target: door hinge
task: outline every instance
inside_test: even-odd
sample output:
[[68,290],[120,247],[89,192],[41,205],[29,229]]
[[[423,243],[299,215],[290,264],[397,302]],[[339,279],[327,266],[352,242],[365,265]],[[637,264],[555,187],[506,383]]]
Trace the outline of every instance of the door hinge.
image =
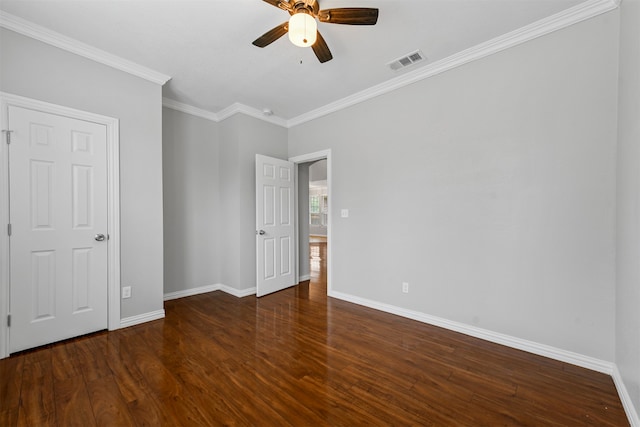
[[12,228],[11,224],[8,224],[7,230],[8,236],[11,236],[12,234]]
[[6,134],[6,142],[7,144],[11,144],[11,133],[14,131],[10,130],[2,130],[2,132]]
[[11,327],[11,315],[8,315],[7,318],[7,326],[10,327]]

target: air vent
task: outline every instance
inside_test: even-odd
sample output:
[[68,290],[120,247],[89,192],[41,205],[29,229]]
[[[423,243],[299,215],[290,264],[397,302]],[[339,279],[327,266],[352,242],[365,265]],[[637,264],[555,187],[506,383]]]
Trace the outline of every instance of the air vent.
[[415,64],[422,61],[426,59],[426,57],[420,50],[410,53],[387,64],[393,71],[397,71]]

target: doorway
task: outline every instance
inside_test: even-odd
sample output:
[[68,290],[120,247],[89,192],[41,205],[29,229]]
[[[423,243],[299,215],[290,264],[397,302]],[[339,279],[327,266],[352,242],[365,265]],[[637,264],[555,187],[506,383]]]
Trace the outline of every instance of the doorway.
[[[310,292],[320,292],[331,297],[332,291],[332,284],[331,273],[332,269],[331,254],[332,239],[331,168],[331,149],[291,158],[290,160],[296,164],[295,168],[298,200],[296,213],[297,231],[297,264],[298,282],[310,281]],[[322,172],[315,171],[313,165]]]

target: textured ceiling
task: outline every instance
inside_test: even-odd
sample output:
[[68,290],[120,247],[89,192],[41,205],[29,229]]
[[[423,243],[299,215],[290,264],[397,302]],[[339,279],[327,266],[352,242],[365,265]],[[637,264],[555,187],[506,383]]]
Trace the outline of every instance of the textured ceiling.
[[[320,23],[319,28],[334,56],[333,60],[320,65],[310,48],[295,47],[284,37],[263,49],[253,46],[251,42],[266,31],[287,20],[288,13],[259,0],[237,0],[177,1],[143,0],[131,1],[1,0],[0,9],[10,14],[172,77],[163,88],[163,97],[215,113],[237,103],[261,110],[268,109],[286,121],[397,78],[420,67],[427,67],[460,52],[590,1],[575,0],[320,0],[321,9],[340,7],[375,7],[380,9],[378,24],[374,26],[352,26]],[[399,72],[391,71],[386,63],[419,49],[427,56],[427,60]]]

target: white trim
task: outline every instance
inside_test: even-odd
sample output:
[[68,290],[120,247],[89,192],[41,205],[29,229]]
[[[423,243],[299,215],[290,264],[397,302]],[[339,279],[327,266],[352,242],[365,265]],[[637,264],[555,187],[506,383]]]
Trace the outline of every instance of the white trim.
[[152,82],[157,84],[164,85],[171,77],[151,69],[89,45],[8,13],[0,10],[0,26],[7,29],[32,38],[105,65],[109,66]]
[[298,278],[298,282],[301,282],[310,280],[310,275],[303,275]]
[[265,116],[262,111],[240,103],[235,103],[216,113],[186,104],[167,98],[163,98],[163,106],[174,110],[179,111],[216,122],[220,122],[234,115],[239,113],[283,127],[287,127],[286,120],[277,116]]
[[123,318],[120,322],[120,327],[123,328],[132,326],[164,318],[165,317],[165,313],[164,309],[154,311],[129,317]]
[[296,286],[301,283],[300,272],[301,269],[300,264],[300,219],[299,210],[300,202],[299,198],[300,194],[299,187],[299,167],[295,162],[293,165],[294,189],[294,193],[296,202],[294,206],[294,258],[295,280]]
[[238,298],[242,298],[248,296],[255,295],[257,291],[256,287],[247,288],[239,290],[225,285],[221,285],[220,290],[226,293],[234,296]]
[[205,119],[216,122],[220,121],[217,115],[210,111],[205,110],[186,104],[168,98],[162,97],[162,105],[167,108],[168,108],[188,114]]
[[[9,282],[10,278],[9,263],[9,239],[7,235],[6,227],[9,222],[9,205],[8,158],[8,146],[6,143],[6,136],[3,131],[0,141],[0,247],[0,359],[4,358],[9,356],[9,331],[7,325],[7,319],[10,311],[10,303]],[[4,130],[8,130],[8,110],[0,91],[0,129]]]
[[178,291],[173,292],[165,293],[163,299],[165,301],[187,297],[200,294],[221,290],[222,284],[213,284],[215,285],[210,285]]
[[119,121],[116,119],[112,119],[111,125],[106,124],[107,132],[107,187],[108,194],[107,198],[108,210],[107,226],[108,234],[108,264],[107,268],[108,282],[108,326],[109,330],[114,330],[120,328],[120,312],[121,266],[120,251],[121,247],[120,234],[120,186]]
[[[1,122],[5,130],[8,118],[8,106],[15,106],[105,125],[107,139],[108,225],[108,232],[109,238],[107,242],[108,262],[107,270],[108,278],[108,327],[111,331],[121,326],[120,313],[120,219],[119,202],[120,198],[119,175],[119,123],[118,119],[79,110],[7,93],[0,92]],[[0,296],[4,302],[0,307],[0,319],[5,319],[9,312],[9,275],[8,271],[9,241],[6,233],[0,233],[0,264],[4,273],[0,285]],[[8,197],[8,183],[5,175],[8,170],[8,157],[7,146],[3,143],[0,161],[0,220],[6,225],[9,214]],[[0,358],[7,357],[9,349],[9,335],[6,321],[1,321],[0,326]]]
[[[302,163],[325,159],[327,160],[327,183],[328,203],[329,209],[327,215],[327,294],[331,295],[333,287],[333,263],[332,259],[333,251],[332,247],[333,243],[332,211],[334,210],[333,204],[332,173],[332,162],[331,149],[290,157],[289,161],[295,163],[296,179],[296,189],[297,187],[297,164]],[[296,258],[298,258],[299,251],[297,233],[298,226],[296,228]],[[297,219],[298,216],[298,205],[296,202],[295,215]],[[299,270],[299,265],[295,265],[298,272]],[[299,264],[299,258],[296,263]]]
[[491,331],[419,312],[339,292],[332,292],[329,296],[346,301],[403,317],[440,327],[467,335],[550,358],[582,367],[599,372],[611,375],[614,370],[614,364],[609,362],[572,352],[546,345]]
[[629,422],[632,427],[640,427],[640,418],[626,387],[623,380],[621,375],[617,366],[614,366],[612,377],[624,408]]
[[569,26],[612,10],[618,7],[620,0],[590,0],[543,19],[450,56],[367,89],[298,116],[287,121],[287,127],[293,127],[365,101],[468,63],[477,60]]
[[256,293],[256,288],[254,287],[240,290],[221,284],[215,284],[183,290],[164,294],[164,301],[187,297],[215,291],[221,291],[239,298],[245,297]]
[[280,126],[284,127],[288,127],[286,120],[275,115],[268,116],[264,114],[261,110],[239,103],[235,103],[230,106],[217,113],[220,121],[221,121],[235,114],[240,113]]

